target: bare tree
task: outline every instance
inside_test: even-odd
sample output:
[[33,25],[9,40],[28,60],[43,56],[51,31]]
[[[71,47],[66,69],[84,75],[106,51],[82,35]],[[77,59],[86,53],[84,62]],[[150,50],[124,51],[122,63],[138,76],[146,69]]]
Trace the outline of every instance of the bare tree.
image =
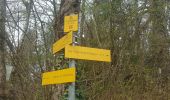
[[4,100],[5,98],[5,89],[6,75],[5,60],[5,17],[6,13],[5,0],[0,0],[0,100],[2,99]]

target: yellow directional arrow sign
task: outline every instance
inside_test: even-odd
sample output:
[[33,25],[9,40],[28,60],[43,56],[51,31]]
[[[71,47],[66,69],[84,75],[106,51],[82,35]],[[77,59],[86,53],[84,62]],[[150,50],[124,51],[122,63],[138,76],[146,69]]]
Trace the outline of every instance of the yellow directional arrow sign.
[[61,70],[49,72],[46,72],[42,74],[42,85],[43,85],[58,84],[71,82],[75,82],[75,75],[76,73],[75,68],[70,68],[62,70]]
[[67,45],[65,48],[65,57],[68,58],[83,59],[88,60],[103,61],[107,62],[111,62],[111,57],[110,50],[100,49],[92,48],[77,46],[73,46]]
[[78,29],[78,14],[74,15],[66,16],[64,18],[64,32],[77,31]]
[[59,51],[65,47],[67,45],[71,44],[72,43],[72,39],[73,35],[72,34],[74,33],[71,32],[67,34],[59,40],[53,44],[53,54]]

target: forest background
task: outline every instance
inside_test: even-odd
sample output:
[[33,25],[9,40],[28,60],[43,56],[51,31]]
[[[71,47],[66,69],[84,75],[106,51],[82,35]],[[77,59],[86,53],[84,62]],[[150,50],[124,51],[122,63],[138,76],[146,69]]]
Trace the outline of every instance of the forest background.
[[[77,61],[76,96],[78,100],[153,100],[166,100],[170,99],[169,93],[170,93],[170,0],[80,0],[4,0],[0,0],[0,100],[65,100],[68,96],[68,84],[44,86],[41,85],[41,74],[44,72],[66,68],[68,67],[68,59],[64,58],[62,53],[54,56],[51,48],[53,43],[64,35],[63,30],[63,18],[71,12],[78,13],[81,15],[79,42],[84,46],[108,49],[111,50],[112,59],[111,63],[97,62],[93,61]],[[7,73],[11,70],[11,74]]]

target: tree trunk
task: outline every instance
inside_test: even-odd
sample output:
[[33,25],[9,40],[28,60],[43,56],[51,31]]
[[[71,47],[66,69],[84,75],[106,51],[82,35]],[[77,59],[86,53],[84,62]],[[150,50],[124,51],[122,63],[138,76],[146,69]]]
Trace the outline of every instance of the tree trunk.
[[[63,36],[64,36],[64,16],[72,14],[78,13],[80,9],[80,4],[81,0],[61,0],[60,8],[59,12],[56,16],[55,19],[55,23],[54,27],[55,35],[56,39],[54,40],[57,40]],[[61,97],[59,96],[63,94],[64,89],[64,85],[58,85],[57,92],[54,93],[53,97],[54,99],[52,100],[58,100],[59,97]]]
[[81,0],[61,0],[60,8],[59,12],[55,18],[55,23],[54,27],[55,33],[57,39],[61,38],[64,34],[63,29],[64,31],[64,26],[63,28],[64,24],[64,16],[71,14],[78,13],[80,10],[80,4]]
[[5,0],[0,0],[0,100],[3,99],[1,100],[5,100],[6,95],[4,94],[6,94],[5,91],[6,74],[5,61],[5,15],[6,13]]

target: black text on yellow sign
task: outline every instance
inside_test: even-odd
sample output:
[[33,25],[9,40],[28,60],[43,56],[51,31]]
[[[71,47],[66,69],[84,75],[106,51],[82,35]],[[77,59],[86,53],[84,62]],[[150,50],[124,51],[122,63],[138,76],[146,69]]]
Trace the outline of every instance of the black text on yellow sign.
[[78,29],[78,14],[74,14],[76,15],[65,16],[64,19],[64,32],[77,31]]
[[73,66],[73,68],[70,68],[56,71],[48,72],[43,73],[42,76],[42,85],[58,84],[59,84],[71,82],[75,82],[76,76],[76,70]]
[[74,33],[70,32],[67,34],[59,40],[53,44],[53,54],[59,51],[65,47],[67,45],[71,44],[73,40],[72,41],[73,34]]
[[82,59],[87,60],[102,61],[107,62],[111,62],[111,55],[110,50],[101,49],[93,48],[84,47],[78,46],[73,46],[67,45],[65,48],[65,57],[67,58]]

